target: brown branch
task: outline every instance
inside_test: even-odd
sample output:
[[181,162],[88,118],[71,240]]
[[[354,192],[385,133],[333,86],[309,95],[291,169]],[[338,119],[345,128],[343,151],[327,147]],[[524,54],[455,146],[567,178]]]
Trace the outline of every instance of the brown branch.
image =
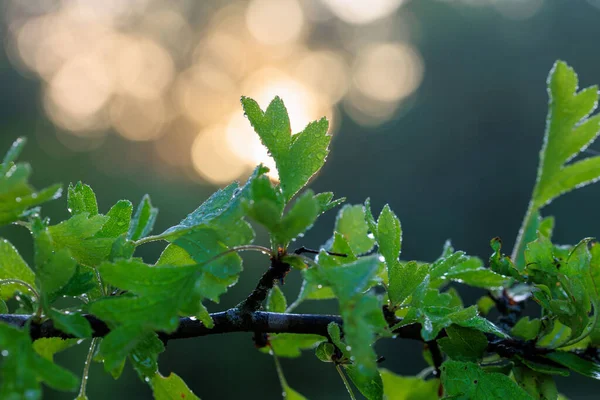
[[256,287],[245,300],[235,307],[239,309],[244,313],[251,313],[260,310],[264,301],[273,287],[276,281],[284,282],[283,281],[286,275],[291,269],[290,265],[279,260],[279,257],[272,257],[270,267],[261,277]]
[[[214,327],[210,330],[200,321],[194,318],[181,318],[179,326],[173,333],[158,332],[164,342],[171,340],[199,337],[208,335],[241,332],[316,334],[328,337],[327,326],[333,322],[343,327],[342,317],[335,315],[274,313],[258,311],[247,313],[235,307],[226,311],[210,314],[214,322]],[[518,355],[528,359],[550,363],[550,361],[540,357],[553,351],[552,350],[536,347],[534,342],[514,339],[502,339],[490,334],[486,334],[489,343],[487,348],[488,352],[496,353],[508,358]],[[33,321],[32,315],[6,314],[0,314],[0,322],[23,328],[29,321],[30,325],[30,335],[33,340],[52,337],[69,338],[75,337],[63,332],[55,326],[52,320],[46,320],[40,323]],[[399,328],[393,331],[394,337],[422,341],[420,324],[411,324]],[[109,327],[103,321],[92,315],[84,315],[92,327],[94,337],[105,337],[110,331]],[[436,340],[447,335],[443,330]],[[394,324],[401,320],[396,318]]]

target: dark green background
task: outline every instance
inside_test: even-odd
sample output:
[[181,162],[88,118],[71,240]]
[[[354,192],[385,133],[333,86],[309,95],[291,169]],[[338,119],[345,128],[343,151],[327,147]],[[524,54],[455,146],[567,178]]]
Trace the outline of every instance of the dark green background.
[[[425,65],[424,81],[414,96],[412,106],[393,121],[374,129],[359,126],[343,116],[328,162],[311,187],[316,191],[334,191],[337,196],[346,196],[350,203],[361,203],[370,196],[376,212],[387,202],[401,219],[404,233],[403,259],[432,260],[438,256],[446,239],[451,238],[455,247],[486,259],[489,255],[489,239],[500,235],[509,250],[517,233],[534,182],[538,152],[542,142],[547,106],[545,79],[555,59],[564,59],[579,73],[582,87],[600,82],[600,10],[581,0],[548,0],[537,15],[526,21],[509,21],[489,7],[472,7],[435,1],[414,0],[401,10],[412,12],[421,24],[413,42],[422,54]],[[5,149],[18,135],[32,138],[22,157],[33,164],[35,185],[83,180],[96,190],[101,209],[105,211],[119,198],[137,201],[147,192],[160,209],[157,232],[175,224],[216,189],[192,183],[184,177],[155,176],[142,162],[149,145],[124,142],[112,134],[102,147],[90,153],[71,153],[53,140],[53,128],[40,109],[40,82],[22,77],[2,54],[0,60],[0,149]],[[271,358],[255,350],[249,334],[235,334],[171,342],[161,358],[161,373],[177,372],[202,399],[280,398],[281,391]],[[600,236],[600,185],[587,187],[558,200],[544,210],[544,214],[558,217],[554,239],[559,243],[573,243],[586,236]],[[281,360],[290,384],[310,399],[344,399],[348,397],[332,365],[320,363],[308,352],[300,360]],[[88,391],[90,399],[150,399],[150,391],[128,367],[120,380],[115,382],[96,363],[92,368]],[[420,357],[421,346],[415,342],[384,340],[376,348],[386,359],[382,366],[401,374],[417,374],[425,364]],[[225,296],[221,304],[209,304],[210,311],[219,311],[235,304],[249,292],[268,263],[259,256],[248,256],[240,283]],[[560,380],[559,389],[573,399],[595,398],[600,383],[575,376]],[[335,212],[321,219],[300,244],[318,248],[331,234]],[[30,258],[31,242],[23,228],[10,227],[0,230],[0,234],[13,242]],[[58,355],[57,359],[79,374],[85,356],[83,346]],[[64,198],[47,206],[44,211],[56,221],[67,216]],[[93,158],[121,160],[111,175],[96,169]],[[327,302],[303,305],[298,311],[335,312],[335,304]],[[284,289],[290,301],[297,295],[299,274],[291,273]],[[148,244],[139,253],[152,262],[161,248]],[[48,398],[67,399],[74,396],[48,391]],[[464,291],[466,301],[473,301],[481,293]],[[44,133],[48,140],[43,144],[34,139]],[[267,244],[266,236],[260,234],[256,242]],[[314,45],[328,38],[314,36]]]

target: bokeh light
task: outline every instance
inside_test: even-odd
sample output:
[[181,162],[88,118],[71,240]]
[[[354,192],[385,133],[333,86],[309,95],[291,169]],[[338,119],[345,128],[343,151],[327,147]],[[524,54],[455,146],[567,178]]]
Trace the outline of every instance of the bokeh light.
[[[9,0],[6,7],[6,22],[9,28],[8,53],[13,63],[27,74],[37,76],[42,85],[44,111],[57,128],[60,142],[79,151],[97,148],[106,134],[116,134],[128,141],[156,141],[151,148],[158,157],[145,157],[144,162],[167,162],[174,170],[195,171],[202,180],[216,184],[247,175],[257,163],[263,163],[272,169],[271,177],[277,179],[274,163],[241,113],[239,99],[241,95],[254,97],[264,108],[275,95],[282,97],[289,111],[293,133],[300,132],[309,122],[325,115],[331,118],[341,106],[358,124],[375,125],[387,122],[416,91],[423,77],[424,62],[405,34],[398,35],[398,29],[406,30],[411,18],[403,19],[402,0],[375,0],[371,2],[336,0],[227,0],[219,2],[171,2],[164,0],[150,0],[89,2],[81,0],[47,0],[37,6],[15,0]],[[324,30],[331,32],[325,40],[320,33]],[[94,143],[84,145],[86,138]]]

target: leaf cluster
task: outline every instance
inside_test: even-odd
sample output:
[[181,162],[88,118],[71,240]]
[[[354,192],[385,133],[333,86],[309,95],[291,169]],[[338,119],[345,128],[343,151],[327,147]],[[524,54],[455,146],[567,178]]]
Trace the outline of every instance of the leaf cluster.
[[[570,161],[600,133],[600,118],[590,115],[597,105],[598,91],[593,87],[577,92],[577,74],[563,62],[557,62],[548,76],[549,110],[537,179],[530,205],[511,258],[503,254],[500,238],[491,240],[491,256],[486,261],[456,250],[447,241],[439,257],[430,262],[402,259],[402,224],[388,204],[375,214],[369,201],[339,208],[331,237],[316,250],[290,247],[314,225],[320,215],[344,203],[329,192],[317,194],[305,187],[325,163],[331,139],[326,118],[311,123],[293,135],[284,102],[276,97],[264,111],[253,99],[242,97],[242,106],[249,121],[275,161],[279,182],[270,179],[267,168],[259,164],[244,184],[235,182],[218,191],[173,227],[152,235],[158,212],[147,195],[136,206],[124,199],[101,214],[93,188],[80,182],[67,187],[68,219],[55,224],[44,218],[38,205],[61,196],[60,185],[37,191],[28,183],[30,165],[16,162],[25,140],[17,140],[0,165],[0,224],[16,223],[31,231],[35,256],[30,266],[10,242],[0,238],[0,398],[41,398],[41,383],[60,390],[77,390],[78,378],[53,362],[53,354],[93,337],[88,358],[103,364],[105,370],[117,380],[128,362],[158,399],[197,398],[177,375],[162,376],[157,362],[168,338],[180,329],[182,317],[216,331],[217,322],[209,310],[238,280],[243,268],[242,251],[259,251],[270,257],[264,274],[254,291],[235,308],[220,316],[239,330],[251,330],[255,313],[263,309],[283,320],[303,302],[336,299],[340,315],[326,327],[314,332],[255,331],[255,344],[274,359],[285,398],[305,398],[287,383],[278,359],[299,357],[304,350],[313,350],[317,358],[337,369],[352,399],[356,390],[369,400],[458,398],[469,399],[557,399],[559,395],[553,377],[568,375],[571,371],[599,379],[600,246],[589,237],[572,246],[552,243],[553,217],[541,218],[541,208],[558,196],[600,178],[600,157]],[[423,354],[430,367],[413,378],[400,376],[381,368],[374,345],[379,339],[397,338],[413,327],[423,345]],[[456,288],[459,283],[483,289],[488,293],[475,305],[465,306]],[[165,242],[161,256],[151,263],[136,256],[136,248],[153,241]],[[281,288],[289,271],[302,277],[302,288],[291,305]],[[35,330],[49,321],[69,339],[36,337]],[[256,245],[253,224],[264,226],[270,237],[269,246]],[[90,323],[90,315],[109,327],[103,338]],[[526,305],[536,304],[538,317],[521,317],[520,313]],[[29,315],[25,326],[11,324],[11,314]],[[492,322],[488,315],[496,307],[500,318]],[[84,383],[77,399],[86,399]],[[87,381],[87,362],[82,382]]]

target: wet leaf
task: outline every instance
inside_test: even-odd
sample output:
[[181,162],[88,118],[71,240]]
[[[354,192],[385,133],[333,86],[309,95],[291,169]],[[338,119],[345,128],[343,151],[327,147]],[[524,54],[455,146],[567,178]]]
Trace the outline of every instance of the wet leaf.
[[469,400],[506,399],[517,400],[531,400],[532,397],[507,376],[499,373],[488,373],[481,369],[477,364],[469,362],[461,362],[449,360],[443,363],[441,370],[442,372],[441,379],[445,395],[451,398]]

